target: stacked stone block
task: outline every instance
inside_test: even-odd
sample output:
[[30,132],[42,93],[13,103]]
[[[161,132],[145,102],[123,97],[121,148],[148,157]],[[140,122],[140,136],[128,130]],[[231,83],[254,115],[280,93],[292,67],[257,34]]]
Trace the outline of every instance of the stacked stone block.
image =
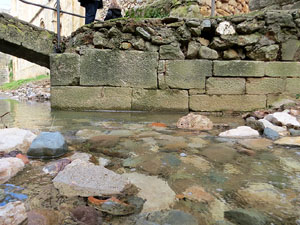
[[265,108],[274,101],[275,97],[284,94],[295,94],[300,92],[300,62],[268,62],[246,61],[239,60],[231,61],[207,60],[159,60],[157,53],[150,52],[99,50],[91,49],[83,57],[73,53],[55,54],[51,55],[51,71],[55,71],[51,75],[51,99],[52,107],[61,109],[92,110],[100,109],[105,110],[131,110],[154,111],[248,111]]
[[68,38],[65,44],[66,48],[64,54],[55,54],[51,57],[52,107],[68,109],[106,109],[129,110],[164,111],[248,111],[265,108],[282,96],[289,95],[294,97],[300,93],[300,42],[296,37],[300,35],[300,11],[267,11],[252,15],[225,18],[197,19],[182,19],[173,17],[160,19],[136,20],[117,20],[93,24],[81,28]]

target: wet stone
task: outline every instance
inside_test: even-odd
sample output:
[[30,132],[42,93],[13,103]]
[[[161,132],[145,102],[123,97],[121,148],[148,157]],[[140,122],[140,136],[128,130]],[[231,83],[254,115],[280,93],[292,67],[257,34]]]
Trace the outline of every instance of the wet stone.
[[71,210],[71,212],[75,220],[78,224],[91,225],[102,225],[102,214],[92,207],[84,206],[80,206],[76,208]]
[[34,139],[27,153],[28,157],[33,158],[41,158],[46,159],[59,157],[65,154],[68,150],[67,144],[64,138],[61,134],[60,132],[42,132],[39,136]]
[[265,128],[263,134],[266,138],[273,140],[276,140],[280,138],[280,135],[275,131],[270,128]]
[[263,225],[267,224],[268,220],[264,215],[257,211],[249,209],[237,209],[233,210],[227,211],[224,213],[226,219],[230,220],[232,222],[237,224],[250,225]]
[[213,144],[205,148],[204,149],[204,150],[200,152],[200,154],[208,158],[209,160],[222,163],[231,162],[234,158],[236,154],[236,150],[230,147],[228,147],[222,144]]
[[33,210],[32,210],[27,213],[28,219],[28,225],[58,225],[60,224],[60,220],[59,213],[56,211],[48,209],[35,209]]

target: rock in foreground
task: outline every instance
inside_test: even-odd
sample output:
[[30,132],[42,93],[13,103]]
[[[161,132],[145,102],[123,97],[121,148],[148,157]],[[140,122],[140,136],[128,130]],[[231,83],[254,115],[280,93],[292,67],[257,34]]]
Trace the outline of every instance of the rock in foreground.
[[43,159],[54,158],[59,157],[63,155],[67,152],[67,144],[64,138],[61,134],[60,132],[42,132],[32,143],[28,151],[27,155],[32,158],[45,158]]
[[213,124],[210,119],[205,116],[201,115],[197,115],[193,113],[189,113],[189,114],[183,117],[178,120],[177,125],[178,128],[194,130],[210,130],[213,128]]
[[58,173],[58,174],[53,181],[54,185],[59,191],[63,195],[70,197],[75,196],[83,196],[81,197],[96,196],[109,195],[120,194],[126,187],[129,183],[126,178],[107,169],[102,166],[97,166],[91,163],[82,161],[78,159],[66,166],[64,170]]

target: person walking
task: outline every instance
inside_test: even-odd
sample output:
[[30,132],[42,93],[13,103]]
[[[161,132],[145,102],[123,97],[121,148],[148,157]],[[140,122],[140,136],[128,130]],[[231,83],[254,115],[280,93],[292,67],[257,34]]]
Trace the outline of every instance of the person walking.
[[107,20],[113,19],[120,18],[122,17],[121,8],[117,1],[118,0],[111,0],[111,3],[108,10],[105,19],[104,17],[105,22]]
[[93,22],[94,22],[96,16],[97,10],[97,9],[101,9],[103,8],[103,4],[102,0],[77,0],[79,1],[81,6],[85,8],[85,24],[89,24]]

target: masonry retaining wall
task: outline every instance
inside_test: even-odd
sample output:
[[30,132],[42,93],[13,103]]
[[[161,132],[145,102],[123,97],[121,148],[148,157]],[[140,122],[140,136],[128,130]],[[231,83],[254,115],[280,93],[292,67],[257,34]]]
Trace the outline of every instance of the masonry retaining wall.
[[81,28],[65,41],[66,48],[63,54],[53,54],[50,58],[51,80],[51,99],[52,107],[61,109],[90,110],[98,109],[107,110],[181,111],[248,111],[265,108],[283,96],[288,95],[295,97],[300,91],[300,11],[268,11],[254,15],[246,15],[235,17],[200,19],[171,18],[143,20],[124,19],[92,24]]

